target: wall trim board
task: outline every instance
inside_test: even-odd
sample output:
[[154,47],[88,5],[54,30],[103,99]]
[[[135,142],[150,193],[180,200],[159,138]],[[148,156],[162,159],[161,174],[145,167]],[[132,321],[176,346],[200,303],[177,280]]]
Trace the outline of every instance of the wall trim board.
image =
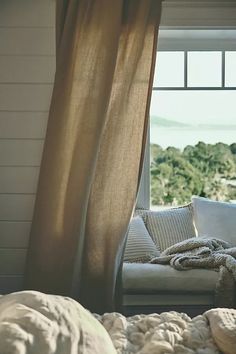
[[55,32],[54,28],[21,28],[23,27],[15,28],[7,28],[3,27],[5,28],[0,28],[0,44],[1,42],[0,51],[0,55],[29,55],[55,55]]
[[[53,83],[54,79],[55,67],[55,56],[41,56],[31,55],[33,56],[17,55],[14,56],[10,55],[0,55],[0,83],[37,83],[41,84],[43,83],[47,84],[49,83]],[[8,70],[4,70],[7,66]]]
[[0,111],[47,111],[49,110],[53,86],[52,84],[0,84]]
[[21,275],[0,275],[0,294],[4,295],[9,293],[23,290],[23,276]]
[[2,139],[0,142],[0,167],[7,166],[39,166],[41,161],[42,154],[44,142],[43,140],[20,140],[16,139],[12,140]]
[[35,194],[37,186],[39,173],[39,167],[13,167],[15,166],[1,167],[0,165],[0,194]]
[[31,225],[30,221],[27,222],[23,221],[0,221],[0,248],[13,248],[11,249],[20,248],[26,248],[28,247],[28,243]]
[[48,112],[28,112],[20,111],[22,112],[14,111],[16,112],[8,111],[0,111],[0,138],[5,139],[17,139],[21,138],[40,139],[44,139],[46,134],[47,123],[48,117]]
[[1,0],[0,5],[0,26],[13,27],[53,27],[55,20],[55,0]]
[[17,194],[0,194],[0,221],[30,221],[32,220],[34,204],[35,200],[35,195]]
[[27,250],[25,249],[0,249],[0,274],[4,275],[8,275],[12,274],[17,275],[22,275],[24,272],[26,257]]

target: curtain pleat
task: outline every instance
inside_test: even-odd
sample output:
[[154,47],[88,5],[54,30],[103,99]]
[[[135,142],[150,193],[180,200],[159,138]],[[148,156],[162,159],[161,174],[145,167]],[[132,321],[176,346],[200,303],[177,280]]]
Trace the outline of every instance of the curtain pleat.
[[160,15],[160,0],[153,0],[58,0],[56,17],[57,23],[57,67],[37,193],[31,231],[26,270],[25,283],[26,288],[75,297],[90,310],[102,313],[113,309],[116,277],[121,260],[126,232],[135,202],[139,181],[146,135],[155,52],[156,37]]

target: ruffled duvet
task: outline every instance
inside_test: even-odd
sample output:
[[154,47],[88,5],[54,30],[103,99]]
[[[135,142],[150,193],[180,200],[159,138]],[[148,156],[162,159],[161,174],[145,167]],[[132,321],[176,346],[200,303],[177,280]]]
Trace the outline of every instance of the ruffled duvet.
[[[224,343],[220,340],[222,329],[216,328],[212,331],[211,322],[215,325],[219,319],[218,312],[220,311],[222,318],[222,310],[213,310],[192,319],[185,314],[174,312],[168,312],[160,314],[144,315],[138,315],[127,318],[117,313],[108,313],[101,316],[92,314],[75,301],[69,298],[59,296],[49,295],[31,291],[25,291],[7,295],[0,297],[0,354],[112,354],[166,354],[170,353],[183,354],[218,354]],[[232,349],[236,348],[236,341],[232,334],[236,333],[236,328],[228,325],[229,314],[227,312],[227,320],[222,326],[231,331]],[[232,323],[236,323],[236,315],[231,314]],[[227,354],[235,353],[225,348]],[[214,336],[218,337],[217,346]]]
[[128,318],[116,313],[106,314],[98,318],[110,335],[118,354],[126,353],[151,354],[165,354],[169,353],[184,354],[215,354],[219,352],[213,340],[206,316],[198,316],[192,319],[185,314],[171,311],[163,313],[160,315],[156,314],[146,315],[138,315]]

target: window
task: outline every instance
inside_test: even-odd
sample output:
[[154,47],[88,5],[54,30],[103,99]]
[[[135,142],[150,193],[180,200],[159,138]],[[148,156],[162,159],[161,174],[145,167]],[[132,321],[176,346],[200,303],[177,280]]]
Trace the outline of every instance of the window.
[[[225,48],[223,39],[228,35],[232,38],[236,38],[236,31],[231,30],[219,31],[223,41],[220,41],[218,30],[181,30],[181,34],[173,29],[171,33],[179,43],[179,50],[176,49],[176,40],[174,51],[162,42],[158,49],[150,113],[150,150],[150,155],[144,168],[143,184],[150,183],[150,203],[147,186],[143,197],[146,202],[143,206],[151,205],[152,209],[165,205],[179,205],[189,202],[192,195],[199,195],[218,200],[236,200],[236,113],[235,109],[236,95],[236,48]],[[218,37],[218,42],[214,41],[214,36]],[[194,40],[197,44],[194,47]]]

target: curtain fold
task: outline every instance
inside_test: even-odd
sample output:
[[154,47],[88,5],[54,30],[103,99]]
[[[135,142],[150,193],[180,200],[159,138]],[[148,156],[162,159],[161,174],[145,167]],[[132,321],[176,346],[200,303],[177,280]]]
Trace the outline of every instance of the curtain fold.
[[58,0],[56,18],[57,67],[37,193],[26,266],[25,287],[46,292],[72,296],[92,311],[101,312],[114,310],[114,297],[116,277],[121,260],[126,232],[135,202],[139,182],[146,136],[155,54],[156,38],[161,9],[161,0]]

